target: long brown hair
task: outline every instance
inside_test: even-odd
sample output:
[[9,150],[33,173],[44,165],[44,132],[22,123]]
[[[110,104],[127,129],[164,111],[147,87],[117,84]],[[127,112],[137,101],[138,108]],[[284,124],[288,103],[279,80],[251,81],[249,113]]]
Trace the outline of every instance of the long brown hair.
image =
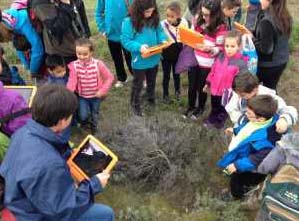
[[272,1],[268,10],[273,18],[275,23],[277,26],[278,30],[287,35],[290,36],[292,29],[292,18],[287,8],[287,0],[273,0]]
[[[130,15],[134,29],[138,32],[140,32],[144,26],[148,26],[153,28],[157,28],[159,26],[160,20],[159,14],[156,2],[156,0],[134,0],[133,5],[132,3],[131,8]],[[150,8],[155,8],[155,9],[151,17],[147,19],[144,18],[144,11]]]
[[7,27],[3,22],[0,22],[0,42],[8,42],[12,40],[12,34],[13,36],[12,30],[11,30],[8,28]]

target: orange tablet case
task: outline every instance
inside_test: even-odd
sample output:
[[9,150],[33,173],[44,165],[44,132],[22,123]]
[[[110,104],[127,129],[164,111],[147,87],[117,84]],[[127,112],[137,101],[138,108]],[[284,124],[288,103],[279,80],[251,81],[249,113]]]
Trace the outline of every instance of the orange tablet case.
[[203,44],[204,42],[204,36],[201,34],[191,29],[180,26],[179,29],[179,36],[182,43],[189,46],[193,48],[197,48],[199,44]]
[[108,172],[110,172],[116,164],[118,160],[118,157],[107,147],[94,137],[92,135],[88,135],[81,143],[73,152],[70,158],[68,159],[67,163],[70,169],[70,171],[74,179],[79,183],[86,179],[89,180],[89,178],[85,172],[73,161],[77,155],[81,150],[81,149],[86,143],[91,141],[92,142],[98,146],[103,150],[103,152],[110,156],[112,159],[111,161],[105,169]]
[[237,31],[238,30],[240,32],[242,33],[240,34],[250,34],[251,32],[243,25],[237,22],[234,22],[234,25]]
[[171,43],[169,42],[161,44],[148,48],[148,49],[147,53],[143,53],[140,55],[144,58],[147,58],[153,55],[157,54],[162,53],[162,50],[168,47]]

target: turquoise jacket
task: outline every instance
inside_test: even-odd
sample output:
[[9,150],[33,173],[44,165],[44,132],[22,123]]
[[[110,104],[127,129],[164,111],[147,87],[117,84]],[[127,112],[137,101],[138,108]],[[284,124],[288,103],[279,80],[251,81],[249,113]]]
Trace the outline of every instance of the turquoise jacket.
[[132,58],[132,69],[145,69],[152,68],[159,64],[160,58],[160,53],[147,58],[142,58],[140,51],[141,46],[145,44],[150,47],[155,46],[162,43],[168,39],[164,32],[160,24],[156,29],[149,27],[144,27],[140,32],[136,32],[132,25],[131,18],[127,17],[123,22],[122,27],[121,42],[124,48],[131,52]]
[[128,16],[128,7],[126,2],[127,2],[132,5],[133,0],[98,0],[97,5],[95,12],[95,18],[98,29],[101,33],[105,33],[108,39],[113,41],[120,42],[121,28],[123,19]]

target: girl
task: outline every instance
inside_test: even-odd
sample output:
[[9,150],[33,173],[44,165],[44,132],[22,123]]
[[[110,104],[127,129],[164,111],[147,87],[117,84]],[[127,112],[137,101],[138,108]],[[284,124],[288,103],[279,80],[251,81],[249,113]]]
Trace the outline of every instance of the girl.
[[77,60],[72,62],[68,65],[69,71],[69,79],[67,84],[67,88],[72,91],[76,91],[79,96],[79,115],[82,125],[85,126],[88,122],[88,114],[90,111],[91,117],[92,134],[97,133],[98,129],[98,118],[100,103],[101,101],[107,94],[112,85],[114,78],[104,63],[100,60],[96,59],[92,57],[93,49],[92,42],[88,39],[81,38],[76,41],[76,48]]
[[234,77],[240,72],[247,70],[247,65],[245,59],[240,52],[241,38],[239,33],[235,31],[231,31],[226,35],[224,43],[224,52],[220,52],[214,63],[210,72],[207,78],[207,83],[204,88],[204,91],[210,90],[211,94],[211,111],[208,118],[204,124],[207,127],[215,127],[221,129],[224,125],[225,121],[227,117],[227,113],[221,103],[223,92],[227,89],[231,88]]
[[120,42],[121,28],[122,22],[124,18],[128,16],[129,12],[129,8],[133,1],[134,0],[98,0],[97,8],[95,12],[95,16],[97,25],[100,32],[107,38],[108,42],[109,50],[113,60],[117,76],[117,81],[114,87],[122,87],[127,79],[127,74],[125,70],[124,64],[123,53],[129,70],[132,74],[131,61],[131,56],[129,52],[123,48]]
[[180,97],[180,75],[175,72],[175,66],[178,60],[179,54],[182,49],[182,44],[178,38],[178,27],[181,26],[188,27],[187,21],[183,18],[181,18],[181,8],[179,2],[173,1],[167,6],[166,10],[166,14],[167,18],[161,22],[163,28],[165,33],[168,37],[171,42],[173,42],[169,47],[163,50],[162,55],[163,80],[163,97],[164,101],[169,102],[169,90],[168,92],[169,87],[170,73],[172,69],[175,91],[175,96],[178,101]]
[[276,89],[276,87],[282,73],[286,67],[287,63],[289,59],[289,47],[288,42],[290,37],[291,31],[291,21],[292,19],[287,8],[287,0],[260,0],[262,10],[259,12],[256,23],[255,30],[253,34],[255,38],[254,41],[255,45],[258,55],[258,66],[257,75],[259,79],[263,84],[263,85],[272,89]]
[[158,69],[158,64],[160,60],[160,55],[157,54],[147,58],[142,58],[141,54],[147,51],[149,47],[157,45],[166,42],[166,37],[160,24],[159,18],[159,14],[155,0],[135,0],[132,5],[131,16],[125,19],[123,23],[122,29],[121,42],[126,49],[131,52],[132,58],[132,65],[134,76],[131,97],[131,104],[133,113],[139,116],[142,116],[140,97],[144,79],[146,78],[147,88],[146,87],[147,99],[150,105],[155,105],[155,91],[156,77]]
[[[186,118],[190,117],[195,120],[203,113],[207,97],[207,94],[203,90],[206,80],[206,78],[214,62],[214,58],[220,51],[223,46],[223,41],[226,30],[222,16],[221,6],[220,1],[216,0],[203,0],[200,5],[198,14],[195,25],[195,31],[196,31],[204,35],[205,40],[203,45],[199,45],[199,46],[194,52],[199,65],[191,67],[188,73],[189,88],[188,89],[188,108],[182,117]],[[197,100],[198,105],[195,109],[196,100]]]
[[26,68],[31,71],[29,72],[34,76],[38,75],[43,61],[44,50],[41,38],[32,25],[30,19],[28,15],[27,10],[18,10],[14,8],[11,8],[0,13],[0,42],[7,42],[12,41],[15,48],[16,48],[18,57]]
[[232,30],[233,28],[233,21],[237,21],[236,17],[240,10],[241,6],[241,1],[239,0],[222,0],[221,5],[222,11],[225,18],[228,30]]

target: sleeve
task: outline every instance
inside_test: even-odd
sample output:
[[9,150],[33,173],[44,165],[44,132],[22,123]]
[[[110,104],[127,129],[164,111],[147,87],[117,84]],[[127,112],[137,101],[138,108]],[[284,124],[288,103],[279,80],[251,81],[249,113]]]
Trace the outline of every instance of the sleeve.
[[292,106],[288,106],[285,102],[280,96],[276,95],[272,95],[275,100],[277,101],[278,105],[278,110],[277,112],[280,116],[280,118],[284,118],[287,122],[289,126],[295,125],[298,119],[298,113],[296,108]]
[[79,11],[78,9],[82,22],[82,24],[87,38],[88,36],[88,39],[91,35],[91,34],[89,26],[88,19],[86,13],[86,12],[84,3],[85,2],[80,0],[79,5]]
[[77,76],[74,66],[73,62],[72,64],[71,62],[68,66],[69,72],[69,76],[68,81],[66,86],[67,88],[68,89],[73,92],[77,89]]
[[246,61],[242,59],[242,61],[240,63],[239,68],[239,72],[237,74],[243,73],[247,71],[248,71],[247,61]]
[[256,49],[259,54],[263,54],[268,55],[272,53],[274,49],[274,40],[273,36],[276,34],[272,25],[269,20],[262,20],[260,23],[260,32],[258,38],[255,39],[254,42]]
[[112,85],[114,80],[114,76],[113,75],[107,67],[103,62],[99,62],[99,68],[101,76],[103,79],[104,83],[99,91],[103,94],[107,94],[110,89]]
[[121,38],[121,42],[124,48],[131,52],[138,52],[140,53],[141,44],[134,39],[135,37],[135,31],[130,20],[129,19],[125,19],[122,24],[122,31]]
[[232,96],[229,101],[225,108],[231,120],[234,124],[238,123],[244,116],[242,112],[239,107],[240,98],[239,97],[236,92],[232,92]]
[[20,185],[24,191],[27,197],[37,210],[46,215],[56,217],[62,220],[74,220],[75,217],[78,217],[87,210],[88,210],[94,201],[94,195],[102,190],[100,182],[96,177],[92,177],[89,181],[84,181],[79,184],[78,188],[76,188],[75,184],[65,166],[61,165],[51,165],[51,167],[41,169],[39,173],[34,176],[21,181]]
[[106,0],[98,0],[97,3],[96,9],[95,12],[95,18],[96,22],[99,32],[104,33],[105,33],[105,25],[104,18],[105,14],[104,16],[105,11],[104,6],[105,6],[104,1]]
[[159,25],[157,29],[157,32],[158,44],[160,44],[166,41],[167,41],[168,38],[167,37],[161,25],[161,23],[159,23]]
[[222,52],[224,48],[224,38],[227,32],[226,26],[224,25],[220,25],[216,34],[216,47],[213,49],[215,49],[217,53],[214,54],[218,54],[221,50]]
[[257,172],[263,174],[269,174],[269,173],[273,174],[277,171],[280,166],[280,165],[284,164],[285,160],[285,155],[281,154],[281,153],[277,147],[272,150],[260,164],[258,167]]
[[41,38],[35,30],[31,24],[29,25],[23,26],[22,31],[26,38],[29,42],[31,46],[30,58],[30,62],[29,67],[31,73],[37,74],[42,64],[43,60],[44,50]]

